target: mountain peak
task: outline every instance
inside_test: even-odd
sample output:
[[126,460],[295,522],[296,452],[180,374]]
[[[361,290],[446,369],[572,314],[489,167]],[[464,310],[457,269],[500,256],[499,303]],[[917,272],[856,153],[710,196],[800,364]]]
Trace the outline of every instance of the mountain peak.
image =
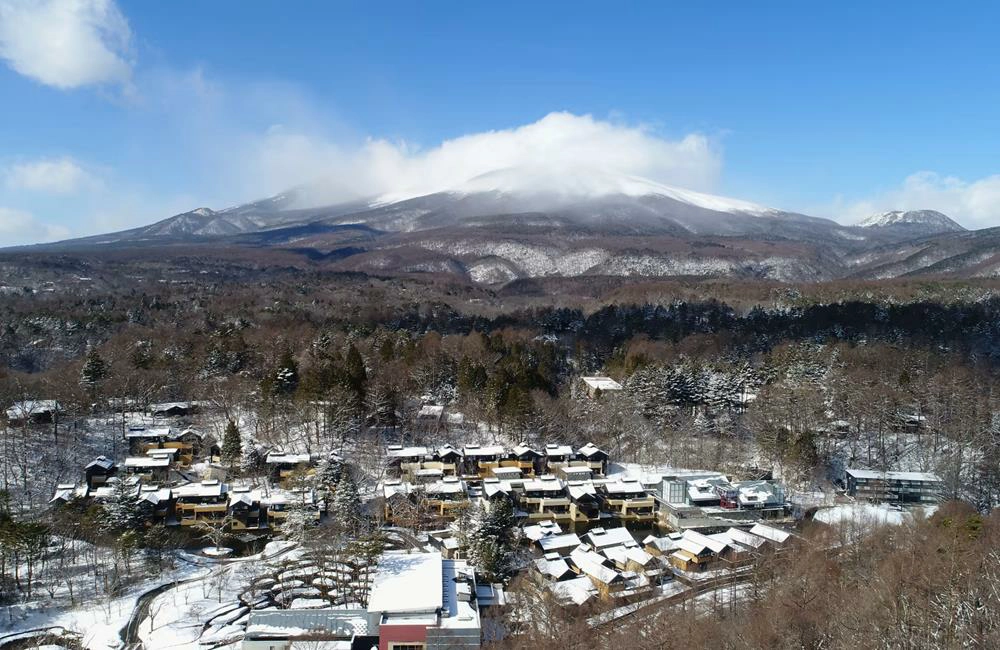
[[[459,195],[494,194],[527,198],[544,199],[542,203],[557,204],[561,202],[585,200],[617,196],[634,198],[651,196],[666,197],[677,201],[717,212],[740,213],[757,216],[775,212],[773,209],[747,201],[718,196],[670,186],[649,179],[604,168],[589,166],[562,166],[558,168],[542,165],[529,165],[496,169],[476,176],[457,185],[444,189],[445,193]],[[382,195],[372,205],[383,205],[414,197],[412,191]]]
[[965,228],[944,214],[934,210],[919,210],[903,211],[895,210],[872,215],[856,224],[861,227],[869,228],[917,226],[929,231],[937,233],[965,231]]

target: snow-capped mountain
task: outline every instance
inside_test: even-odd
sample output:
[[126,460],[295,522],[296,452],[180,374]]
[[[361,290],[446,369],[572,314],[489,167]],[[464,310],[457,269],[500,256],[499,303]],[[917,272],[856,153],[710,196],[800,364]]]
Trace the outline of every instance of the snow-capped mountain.
[[[209,253],[222,247],[281,249],[338,270],[377,273],[446,273],[489,285],[528,277],[589,275],[646,276],[732,276],[807,282],[848,276],[881,277],[937,271],[989,273],[993,267],[989,252],[1000,245],[964,229],[944,215],[930,210],[878,214],[855,226],[662,184],[643,178],[597,168],[552,169],[541,166],[500,169],[430,193],[402,191],[352,203],[310,206],[307,197],[325,194],[305,185],[270,198],[216,211],[203,207],[133,230],[38,247],[56,250],[112,246],[203,246]],[[943,239],[953,235],[969,235],[946,243]]]
[[[540,208],[545,204],[574,202],[611,196],[644,197],[658,196],[714,211],[745,214],[758,216],[778,211],[746,201],[717,196],[669,186],[648,179],[611,170],[582,167],[556,170],[542,165],[505,168],[482,174],[456,186],[443,188],[441,192],[457,196],[481,194],[497,194],[508,197],[530,198]],[[383,195],[374,202],[375,206],[394,203],[417,197],[405,191]]]
[[870,216],[858,223],[858,226],[865,228],[910,227],[917,227],[924,231],[941,233],[948,232],[960,232],[966,229],[944,214],[934,210],[921,210],[901,211],[897,210],[879,213]]

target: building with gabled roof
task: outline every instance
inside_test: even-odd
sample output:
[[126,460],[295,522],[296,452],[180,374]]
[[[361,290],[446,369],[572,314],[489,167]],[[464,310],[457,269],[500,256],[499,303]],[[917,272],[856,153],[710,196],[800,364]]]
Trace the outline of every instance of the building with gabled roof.
[[104,485],[110,477],[116,474],[117,468],[113,460],[103,455],[97,457],[85,466],[84,472],[86,485],[90,488],[94,488]]
[[581,541],[579,537],[576,533],[565,533],[561,534],[556,534],[540,538],[536,541],[536,545],[540,548],[543,554],[556,553],[562,556],[566,556],[581,545]]
[[609,454],[589,441],[587,444],[577,450],[576,455],[577,460],[582,463],[592,471],[596,475],[604,476],[607,472],[607,465],[610,458]]
[[793,536],[790,532],[768,525],[757,523],[749,530],[749,533],[765,539],[779,548],[785,546]]

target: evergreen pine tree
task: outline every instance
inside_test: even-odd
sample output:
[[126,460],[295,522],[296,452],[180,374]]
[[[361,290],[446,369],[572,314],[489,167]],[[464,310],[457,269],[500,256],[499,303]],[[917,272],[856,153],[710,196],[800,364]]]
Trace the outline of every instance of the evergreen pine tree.
[[354,393],[356,402],[359,406],[365,403],[365,399],[366,387],[368,379],[364,361],[360,353],[352,343],[348,349],[345,362],[345,382],[347,387]]
[[343,474],[343,463],[338,457],[330,457],[321,464],[316,474],[319,485],[327,489],[330,494],[334,494],[337,486]]
[[471,533],[466,533],[468,560],[489,582],[505,580],[511,573],[513,568],[514,542],[514,516],[511,504],[505,499],[500,499],[491,503],[488,511],[477,505],[470,509],[469,518],[465,524],[471,529]]
[[101,525],[104,531],[113,535],[141,528],[144,519],[139,500],[137,486],[128,485],[124,480],[118,480],[114,484],[110,495],[103,505],[103,515],[101,519]]
[[344,471],[336,486],[330,510],[331,524],[337,531],[350,536],[356,536],[363,526],[364,522],[362,502],[357,486],[349,471]]
[[96,398],[96,394],[99,387],[103,382],[107,376],[108,371],[107,364],[103,358],[99,355],[95,348],[91,347],[88,351],[84,364],[81,370],[80,380],[80,384],[86,388],[89,392],[92,400]]
[[239,463],[242,457],[242,443],[239,430],[235,422],[230,420],[227,424],[224,434],[221,452],[222,461],[232,469]]
[[274,393],[280,395],[288,396],[294,393],[298,387],[299,379],[298,365],[294,357],[290,351],[286,350],[278,364],[271,387]]

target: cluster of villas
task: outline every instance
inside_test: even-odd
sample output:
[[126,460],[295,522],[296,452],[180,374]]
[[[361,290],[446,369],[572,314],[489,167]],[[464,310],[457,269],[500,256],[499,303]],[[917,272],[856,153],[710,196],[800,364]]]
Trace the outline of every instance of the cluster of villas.
[[[56,422],[65,411],[64,406],[56,400],[48,399],[29,399],[15,402],[2,413],[10,426],[42,425]],[[127,409],[133,412],[143,412],[154,418],[177,418],[191,415],[199,411],[200,403],[191,401],[154,403],[143,406],[134,400],[119,398],[112,398],[107,405],[116,410]]]
[[476,500],[488,503],[501,497],[510,501],[518,518],[529,523],[539,521],[589,525],[614,524],[649,526],[656,525],[679,529],[703,526],[703,518],[725,516],[741,520],[783,517],[787,515],[784,492],[780,483],[764,480],[733,482],[717,472],[670,470],[629,475],[621,472],[609,474],[609,454],[590,443],[577,448],[562,444],[551,444],[536,450],[524,444],[513,447],[469,445],[459,448],[447,444],[437,448],[392,446],[387,449],[388,477],[382,484],[387,520],[393,521],[400,502],[419,503],[437,519],[450,520]]
[[[137,495],[140,507],[149,525],[192,526],[222,522],[232,531],[271,531],[279,528],[291,509],[303,508],[319,521],[326,510],[324,497],[311,487],[297,487],[287,481],[294,472],[313,472],[319,458],[309,454],[269,453],[265,458],[270,477],[262,486],[225,481],[225,471],[210,462],[217,459],[218,448],[213,437],[190,429],[176,432],[168,428],[156,429],[138,429],[128,432],[129,454],[120,464],[104,456],[93,459],[84,469],[82,483],[59,484],[49,504],[56,505],[82,499],[100,502],[115,497],[117,484],[122,482]],[[209,461],[199,467],[201,479],[192,480],[193,465],[201,461]],[[330,456],[332,462],[341,462],[336,456]]]
[[359,650],[469,650],[481,647],[482,629],[480,608],[503,603],[503,594],[491,585],[477,584],[475,571],[463,560],[445,558],[438,552],[390,553],[381,557],[373,578],[367,606],[356,605],[318,609],[255,610],[250,612],[242,646],[243,650],[287,650],[294,647],[317,647]]
[[563,603],[581,605],[595,599],[610,599],[634,602],[655,593],[656,588],[668,581],[714,570],[735,568],[745,565],[757,555],[767,552],[781,552],[796,539],[788,531],[758,522],[747,528],[733,528],[707,535],[691,530],[661,536],[649,535],[638,542],[628,528],[594,528],[582,535],[563,531],[556,522],[544,522],[524,528],[524,533],[539,555],[533,562],[530,574],[535,581],[544,585]]

